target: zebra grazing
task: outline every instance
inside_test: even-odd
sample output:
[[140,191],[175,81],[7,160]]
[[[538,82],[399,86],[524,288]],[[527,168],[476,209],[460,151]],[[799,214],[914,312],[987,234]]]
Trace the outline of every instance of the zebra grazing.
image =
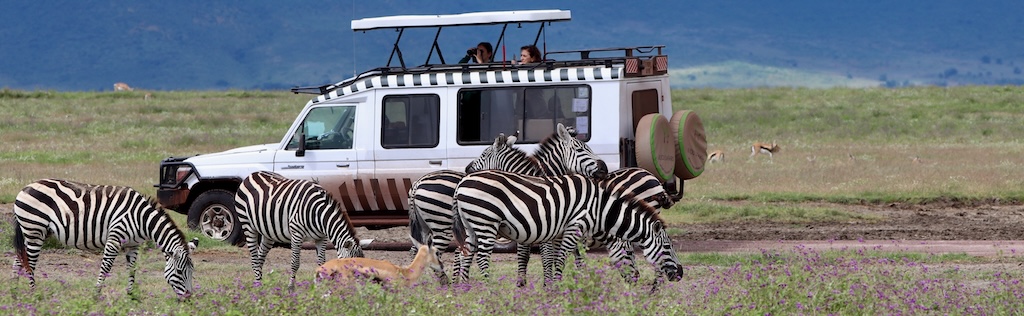
[[[562,174],[562,172],[579,173],[602,178],[607,176],[607,165],[583,142],[575,138],[574,133],[563,125],[558,123],[555,133],[543,140],[532,157],[521,150],[512,147],[518,136],[506,136],[499,134],[492,145],[485,149],[482,155],[467,166],[465,170],[469,173],[481,170],[502,170],[539,176],[547,173],[554,174]],[[455,189],[466,173],[449,170],[440,170],[428,174],[422,177],[412,185],[409,192],[410,218],[415,214],[424,219],[432,233],[432,242],[442,253],[451,244],[452,208]]]
[[363,256],[363,252],[347,213],[339,203],[326,192],[319,184],[304,180],[289,179],[279,174],[265,171],[251,173],[241,184],[235,196],[235,208],[244,232],[256,282],[262,281],[262,266],[271,247],[275,242],[290,243],[292,251],[290,289],[294,289],[296,273],[300,264],[299,260],[302,242],[308,238],[316,242],[318,265],[322,265],[326,260],[325,255],[326,243],[329,239],[337,249],[339,258]]
[[166,212],[155,201],[128,187],[91,185],[56,179],[42,179],[26,186],[16,197],[14,209],[15,216],[13,244],[20,268],[27,272],[31,287],[35,285],[34,272],[43,243],[48,236],[52,236],[63,245],[85,250],[102,251],[103,257],[96,285],[98,291],[112,267],[113,261],[122,250],[125,254],[129,271],[127,293],[132,294],[135,281],[135,266],[138,255],[138,247],[147,241],[154,241],[164,254],[167,260],[164,275],[168,283],[179,298],[186,299],[191,296],[194,269],[184,236]]
[[640,243],[646,258],[671,280],[681,280],[682,269],[674,253],[662,219],[651,206],[629,194],[621,195],[582,175],[570,175],[546,177],[535,177],[500,171],[482,171],[465,176],[457,188],[455,197],[453,234],[457,245],[469,252],[458,265],[455,275],[465,281],[468,277],[469,266],[475,254],[482,272],[486,277],[490,256],[497,236],[501,235],[524,245],[536,244],[561,239],[562,245],[555,253],[553,278],[560,278],[567,252],[574,250],[581,237],[589,237],[603,243],[621,239]]
[[[515,138],[510,136],[506,141],[500,135],[491,146],[485,149],[481,155],[467,166],[467,171],[486,170],[500,170],[534,176],[556,175],[558,174],[546,174],[541,165],[552,165],[549,158],[549,163],[543,164],[514,146]],[[620,194],[632,193],[636,198],[643,200],[653,207],[670,208],[674,202],[665,190],[659,179],[649,172],[641,168],[624,168],[612,172],[601,184]],[[617,241],[607,245],[612,262],[620,263],[628,269],[622,272],[624,277],[635,279],[638,273],[633,262],[633,248],[629,242]],[[451,238],[450,230],[452,213],[449,207],[431,212],[431,216],[433,220],[430,224],[435,231],[433,235],[445,240],[447,245]],[[553,242],[541,244],[542,249],[545,277],[549,279],[553,277],[552,267],[554,258],[550,251],[557,245]],[[525,277],[530,255],[530,245],[518,244],[517,249],[518,268],[520,276]],[[525,285],[525,278],[521,278],[518,285]],[[574,252],[577,258],[581,258],[581,254]],[[550,172],[555,168],[543,168]],[[602,244],[591,244],[593,248]],[[632,274],[625,273],[633,270]]]

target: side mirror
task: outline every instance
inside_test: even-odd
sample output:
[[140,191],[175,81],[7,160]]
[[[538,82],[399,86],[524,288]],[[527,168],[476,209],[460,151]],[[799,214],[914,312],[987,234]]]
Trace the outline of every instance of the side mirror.
[[295,153],[296,158],[297,157],[302,157],[305,155],[306,147],[306,136],[304,132],[299,134],[299,139],[298,148]]

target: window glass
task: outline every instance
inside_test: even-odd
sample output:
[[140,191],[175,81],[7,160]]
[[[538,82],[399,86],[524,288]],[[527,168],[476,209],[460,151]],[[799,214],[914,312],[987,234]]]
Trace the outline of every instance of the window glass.
[[558,123],[575,128],[580,139],[585,141],[590,139],[590,118],[591,110],[590,87],[585,85],[572,86],[518,87],[475,89],[462,89],[459,94],[457,137],[460,144],[482,144],[490,142],[500,133],[510,135],[519,130],[520,137],[517,143],[538,143],[553,133]]
[[402,95],[398,96],[386,96],[383,101],[382,143],[382,148],[433,148],[439,144],[440,100],[437,95]]
[[340,149],[351,149],[353,145],[354,133],[354,119],[356,111],[355,106],[348,105],[346,106],[329,106],[314,108],[310,110],[300,127],[300,131],[296,133],[292,140],[286,148],[288,150],[298,149],[298,141],[303,133],[306,138],[306,150]]

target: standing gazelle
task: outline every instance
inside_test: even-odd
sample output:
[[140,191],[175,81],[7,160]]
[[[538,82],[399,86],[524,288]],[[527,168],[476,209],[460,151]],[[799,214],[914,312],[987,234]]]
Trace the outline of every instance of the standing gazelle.
[[774,140],[771,144],[759,142],[752,143],[751,150],[752,152],[750,156],[752,158],[758,154],[768,154],[771,162],[773,159],[773,153],[776,153],[780,151],[780,147],[779,147]]
[[709,164],[717,162],[725,162],[725,155],[723,150],[719,149],[711,152],[708,155],[707,163]]

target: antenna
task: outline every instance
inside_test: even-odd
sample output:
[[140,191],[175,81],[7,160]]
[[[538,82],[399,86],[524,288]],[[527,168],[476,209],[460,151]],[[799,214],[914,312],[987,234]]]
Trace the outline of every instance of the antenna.
[[[356,36],[353,32],[352,35],[352,48],[353,52],[351,57],[353,65],[352,72],[353,70],[353,78],[357,75],[356,58]],[[352,15],[351,20],[355,20],[355,4],[354,0],[351,1],[352,5],[352,11],[351,9]]]

